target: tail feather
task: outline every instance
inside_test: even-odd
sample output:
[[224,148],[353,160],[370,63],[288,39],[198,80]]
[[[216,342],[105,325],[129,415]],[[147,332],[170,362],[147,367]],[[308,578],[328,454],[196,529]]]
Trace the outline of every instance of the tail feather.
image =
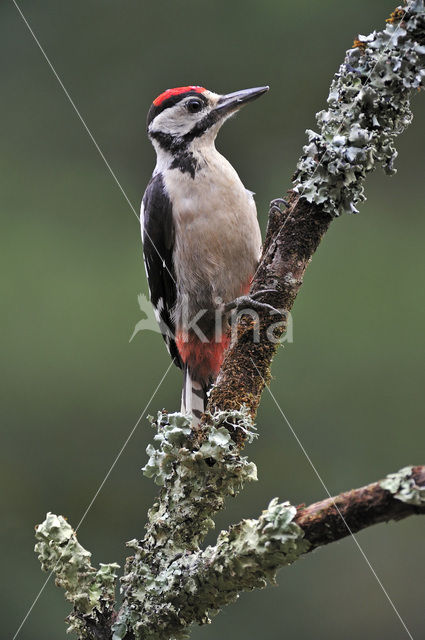
[[207,395],[208,387],[204,385],[196,380],[192,379],[190,370],[186,364],[184,367],[184,372],[182,393],[181,412],[192,414],[192,424],[195,425],[199,424],[200,419],[205,410],[207,402]]

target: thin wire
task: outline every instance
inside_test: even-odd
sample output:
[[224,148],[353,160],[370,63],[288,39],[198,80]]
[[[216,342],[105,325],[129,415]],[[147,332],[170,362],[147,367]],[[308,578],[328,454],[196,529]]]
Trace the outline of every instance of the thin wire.
[[[126,193],[96,140],[77,107],[57,72],[38,39],[22,11],[15,0],[12,1],[38,47],[51,70],[75,112],[107,168],[136,218],[139,220],[137,212]],[[144,233],[151,243],[161,261],[164,267],[176,285],[176,282],[166,263],[146,229],[144,229]]]
[[[156,387],[149,400],[129,434],[110,467],[82,516],[76,527],[75,532],[77,533],[80,527],[83,523],[99,494],[106,482],[115,466],[135,432],[160,387],[171,368],[173,364],[172,360],[167,369]],[[32,603],[23,619],[13,637],[12,640],[16,640],[21,630],[47,585],[56,569],[57,563],[49,574]],[[66,545],[60,556],[58,562],[67,549],[68,545]]]
[[364,551],[340,510],[323,479],[312,461],[309,455],[275,397],[273,393],[265,381],[258,368],[250,356],[251,361],[258,373],[277,407],[306,458],[322,486],[330,499],[361,554],[366,562],[369,568],[401,623],[410,639],[414,640],[407,626],[396,607]]

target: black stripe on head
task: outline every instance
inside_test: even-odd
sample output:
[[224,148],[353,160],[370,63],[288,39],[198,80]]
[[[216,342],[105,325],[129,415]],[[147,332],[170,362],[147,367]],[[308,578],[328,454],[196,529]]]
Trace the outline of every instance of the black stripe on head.
[[207,98],[201,93],[195,90],[191,90],[180,94],[174,95],[167,99],[162,101],[158,106],[152,103],[147,115],[147,128],[156,116],[166,109],[173,106],[189,96],[195,96],[203,101],[207,104],[208,102]]
[[194,179],[198,167],[198,163],[192,152],[187,148],[194,139],[201,136],[221,118],[215,110],[212,111],[202,118],[188,133],[183,136],[176,137],[171,134],[158,131],[152,131],[148,134],[158,142],[163,149],[172,153],[174,158],[171,168],[177,168],[183,173],[188,172]]
[[185,135],[176,137],[169,133],[165,133],[160,131],[150,131],[149,135],[156,140],[157,140],[163,149],[170,151],[175,154],[186,150],[189,144],[196,138],[201,136],[220,119],[219,113],[214,110],[207,114]]
[[214,109],[207,114],[186,134],[183,137],[187,144],[191,142],[194,138],[202,136],[210,127],[220,120],[220,114]]

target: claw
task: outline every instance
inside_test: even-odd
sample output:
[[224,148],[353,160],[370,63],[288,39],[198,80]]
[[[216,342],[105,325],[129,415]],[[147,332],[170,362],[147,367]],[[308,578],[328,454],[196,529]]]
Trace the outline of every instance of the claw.
[[264,294],[271,293],[278,293],[277,289],[263,289],[261,290],[249,295],[248,297],[252,299],[255,299],[260,296]]
[[281,205],[285,205],[283,206],[287,208],[289,207],[289,203],[283,198],[276,198],[270,202],[270,211],[273,211],[277,213],[282,213],[282,210]]
[[280,311],[270,304],[258,301],[256,298],[267,293],[276,293],[277,289],[264,289],[253,294],[241,296],[230,302],[224,305],[224,311],[227,312],[234,310],[241,311],[253,309],[256,310],[270,313],[277,314],[283,317],[285,314]]

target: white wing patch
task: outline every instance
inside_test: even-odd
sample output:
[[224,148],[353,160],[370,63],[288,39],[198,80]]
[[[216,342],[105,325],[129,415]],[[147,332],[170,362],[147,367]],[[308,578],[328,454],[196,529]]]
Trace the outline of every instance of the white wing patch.
[[154,307],[154,311],[156,319],[159,325],[160,323],[161,325],[161,314],[164,309],[164,302],[163,298],[159,298],[156,307]]
[[140,210],[140,220],[141,232],[142,242],[144,242],[144,204],[142,199]]

